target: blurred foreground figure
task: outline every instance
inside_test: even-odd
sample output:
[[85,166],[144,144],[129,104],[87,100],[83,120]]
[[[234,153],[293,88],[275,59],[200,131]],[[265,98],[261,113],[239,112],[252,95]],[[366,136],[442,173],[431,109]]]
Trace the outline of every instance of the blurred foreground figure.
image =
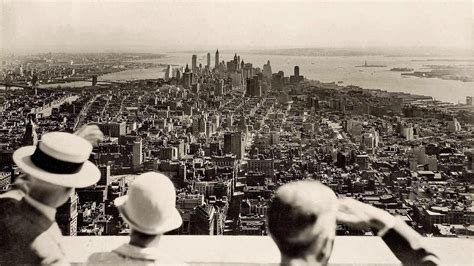
[[[11,198],[19,200],[24,197],[28,190],[29,178],[27,175],[20,175],[10,187],[9,191],[0,195],[0,198]],[[88,142],[93,146],[97,146],[99,142],[103,140],[104,136],[100,129],[99,129],[97,125],[85,125],[75,132],[74,134],[84,139]]]
[[421,242],[422,238],[419,234],[401,220],[382,210],[352,199],[338,199],[331,189],[316,181],[299,181],[283,185],[277,191],[270,205],[268,216],[268,226],[270,234],[281,252],[281,265],[326,265],[332,252],[337,222],[350,226],[360,228],[370,227],[378,231],[380,236],[403,264],[428,265],[437,265],[439,261],[437,256],[425,248]]
[[27,146],[20,148],[14,152],[13,157],[14,162],[24,174],[15,185],[14,190],[3,195],[0,199],[0,265],[35,264],[68,264],[60,243],[61,232],[55,220],[56,209],[66,202],[75,187],[86,187],[92,185],[100,179],[100,170],[88,160],[93,146],[83,138],[69,133],[57,132],[45,133],[37,146]]
[[148,172],[137,177],[130,187],[127,195],[116,199],[115,204],[119,210],[123,218],[129,225],[131,230],[129,243],[123,245],[110,252],[93,254],[89,257],[88,264],[97,265],[109,264],[116,265],[122,265],[127,264],[134,265],[138,264],[157,265],[184,265],[171,258],[167,258],[165,254],[160,253],[158,246],[162,235],[181,226],[182,222],[182,218],[175,206],[176,198],[176,192],[173,183],[165,175],[152,172]]
[[327,264],[332,251],[336,228],[336,218],[338,207],[337,197],[331,189],[318,182],[308,181],[300,181],[286,184],[280,187],[276,192],[275,196],[272,201],[268,213],[268,226],[269,232],[281,252],[281,265],[310,265]]

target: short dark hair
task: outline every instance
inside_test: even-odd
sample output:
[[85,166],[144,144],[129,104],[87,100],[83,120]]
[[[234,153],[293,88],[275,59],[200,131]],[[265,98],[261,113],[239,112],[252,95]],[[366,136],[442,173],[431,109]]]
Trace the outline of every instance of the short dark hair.
[[313,243],[313,239],[302,242],[293,241],[289,241],[289,237],[294,237],[300,234],[305,229],[315,224],[317,219],[316,214],[305,211],[300,208],[289,204],[283,201],[278,197],[274,197],[270,204],[268,212],[268,228],[270,233],[282,254],[293,258],[302,256],[307,253],[308,249],[312,247]]
[[153,235],[144,233],[137,230],[132,229],[131,231],[130,238],[130,244],[144,248],[148,246],[150,242],[151,242],[157,238],[159,236],[157,235]]

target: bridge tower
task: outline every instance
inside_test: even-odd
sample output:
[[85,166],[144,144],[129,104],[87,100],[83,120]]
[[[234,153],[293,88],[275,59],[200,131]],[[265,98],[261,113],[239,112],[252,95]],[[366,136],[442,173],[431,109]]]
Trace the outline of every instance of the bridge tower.
[[5,91],[8,92],[9,90],[10,88],[11,90],[11,83],[10,85],[11,78],[9,74],[6,74],[4,77],[4,81]]

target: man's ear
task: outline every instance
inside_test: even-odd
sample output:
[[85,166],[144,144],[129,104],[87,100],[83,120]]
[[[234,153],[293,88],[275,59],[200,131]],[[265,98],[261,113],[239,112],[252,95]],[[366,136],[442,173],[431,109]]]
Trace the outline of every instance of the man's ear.
[[332,252],[334,243],[334,239],[332,238],[330,239],[326,239],[319,251],[317,255],[316,253],[316,261],[325,265],[328,262]]

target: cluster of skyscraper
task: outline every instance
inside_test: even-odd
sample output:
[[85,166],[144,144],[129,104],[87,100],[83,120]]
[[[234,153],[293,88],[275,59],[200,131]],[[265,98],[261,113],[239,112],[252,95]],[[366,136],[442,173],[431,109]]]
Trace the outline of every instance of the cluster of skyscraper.
[[198,62],[198,57],[195,53],[191,59],[191,66],[174,68],[168,65],[165,74],[165,82],[173,78],[186,89],[192,89],[196,92],[210,84],[215,88],[215,96],[223,96],[225,87],[236,88],[242,88],[245,92],[245,96],[250,97],[261,97],[273,85],[276,89],[280,88],[286,83],[296,84],[302,81],[304,77],[299,75],[299,67],[295,66],[294,74],[289,79],[284,77],[284,73],[281,71],[273,75],[273,73],[270,61],[263,65],[263,68],[255,67],[250,63],[245,63],[239,54],[234,54],[233,60],[227,61],[220,61],[220,55],[218,49],[215,53],[215,60],[214,67],[211,69],[211,54],[207,52],[207,64],[204,66]]

